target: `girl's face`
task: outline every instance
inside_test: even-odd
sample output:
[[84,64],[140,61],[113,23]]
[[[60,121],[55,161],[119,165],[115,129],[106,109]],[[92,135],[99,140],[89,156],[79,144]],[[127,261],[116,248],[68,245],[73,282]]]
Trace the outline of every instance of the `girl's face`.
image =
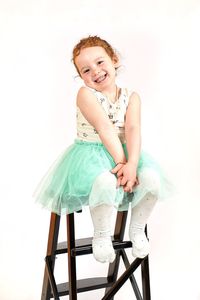
[[86,86],[96,89],[98,91],[102,91],[115,85],[115,79],[116,73],[115,68],[117,63],[108,55],[104,48],[97,46],[86,48],[81,50],[80,54],[76,57],[75,62],[81,76]]

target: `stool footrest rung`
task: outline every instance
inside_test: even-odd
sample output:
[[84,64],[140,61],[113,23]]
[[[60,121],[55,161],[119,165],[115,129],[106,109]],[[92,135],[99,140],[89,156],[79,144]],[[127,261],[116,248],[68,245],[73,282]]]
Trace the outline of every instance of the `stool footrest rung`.
[[[85,238],[77,239],[75,242],[76,247],[83,247],[87,246],[86,247],[92,244],[92,237],[87,237],[89,238]],[[55,252],[55,255],[61,254],[68,253],[67,242],[66,240],[65,242],[61,242],[57,244],[57,248]]]
[[[86,239],[82,239],[76,240],[76,247],[71,250],[71,255],[74,256],[90,254],[92,253],[92,238],[88,238]],[[132,247],[132,243],[130,241],[126,241],[114,240],[113,242],[113,246],[115,250],[119,250]],[[68,252],[67,243],[68,242],[62,242],[60,243],[59,243],[57,248],[55,252],[55,255],[67,253]]]
[[[95,278],[89,278],[77,280],[77,291],[78,293],[92,290],[99,289],[111,286],[113,282],[109,282],[107,277],[97,277]],[[64,296],[69,295],[69,283],[67,282],[56,285],[58,286],[57,287],[57,288],[59,296]],[[51,297],[53,297],[53,294],[51,294]]]
[[[87,254],[91,254],[92,252],[92,245],[87,245],[89,246],[77,247],[73,249],[72,248],[71,255],[74,256],[83,255]],[[132,247],[132,243],[129,241],[114,241],[113,244],[113,248],[116,250],[120,250],[125,248],[129,248]]]

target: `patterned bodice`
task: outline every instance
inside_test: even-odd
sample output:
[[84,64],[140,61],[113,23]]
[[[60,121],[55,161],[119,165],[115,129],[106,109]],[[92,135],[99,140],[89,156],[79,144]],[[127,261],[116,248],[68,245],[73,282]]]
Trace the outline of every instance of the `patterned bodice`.
[[[126,88],[121,88],[120,93],[118,100],[114,103],[113,103],[104,95],[102,93],[90,88],[90,89],[95,95],[97,99],[97,100],[101,105],[105,111],[105,112],[116,129],[116,131],[122,143],[126,142],[125,141],[125,117],[129,99],[129,94]],[[101,140],[96,129],[92,126],[90,124],[85,118],[78,107],[77,108],[77,139],[87,141],[101,142]]]

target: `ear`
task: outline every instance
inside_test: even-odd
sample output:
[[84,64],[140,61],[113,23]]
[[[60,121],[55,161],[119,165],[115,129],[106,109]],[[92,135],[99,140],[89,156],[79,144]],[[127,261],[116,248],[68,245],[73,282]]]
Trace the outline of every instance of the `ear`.
[[119,67],[119,62],[120,64],[118,56],[115,54],[113,56],[112,62],[113,61],[115,68]]

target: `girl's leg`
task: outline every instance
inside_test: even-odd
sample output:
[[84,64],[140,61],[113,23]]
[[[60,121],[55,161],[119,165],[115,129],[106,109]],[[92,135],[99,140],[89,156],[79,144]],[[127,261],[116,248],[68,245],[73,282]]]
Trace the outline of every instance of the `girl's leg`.
[[96,260],[103,263],[106,262],[113,262],[115,258],[115,252],[112,245],[111,236],[111,232],[110,228],[111,226],[110,222],[112,214],[114,209],[113,206],[105,205],[100,205],[100,206],[92,208],[90,208],[91,215],[93,223],[94,229],[94,235],[92,243],[93,250],[93,254]]
[[149,243],[146,237],[144,230],[150,215],[157,201],[158,197],[158,193],[160,186],[160,180],[158,174],[154,171],[150,169],[146,169],[139,175],[139,186],[135,189],[135,193],[139,192],[139,189],[146,189],[150,191],[144,197],[136,206],[132,208],[131,213],[131,217],[129,231],[129,236],[132,243],[132,253],[134,257],[144,258],[149,252]]
[[111,235],[111,221],[114,208],[113,204],[116,196],[116,177],[108,171],[106,171],[99,175],[96,179],[92,187],[92,188],[89,200],[90,207],[90,211],[94,228],[94,235],[92,243],[93,250],[93,254],[96,260],[103,263],[106,262],[113,262],[115,258],[115,252],[112,244]]
[[134,207],[132,208],[131,213],[131,218],[129,230],[129,235],[130,239],[132,242],[132,253],[134,257],[144,258],[149,252],[149,243],[144,232],[145,226],[150,215],[157,201],[157,197],[151,193],[147,193],[143,199]]

